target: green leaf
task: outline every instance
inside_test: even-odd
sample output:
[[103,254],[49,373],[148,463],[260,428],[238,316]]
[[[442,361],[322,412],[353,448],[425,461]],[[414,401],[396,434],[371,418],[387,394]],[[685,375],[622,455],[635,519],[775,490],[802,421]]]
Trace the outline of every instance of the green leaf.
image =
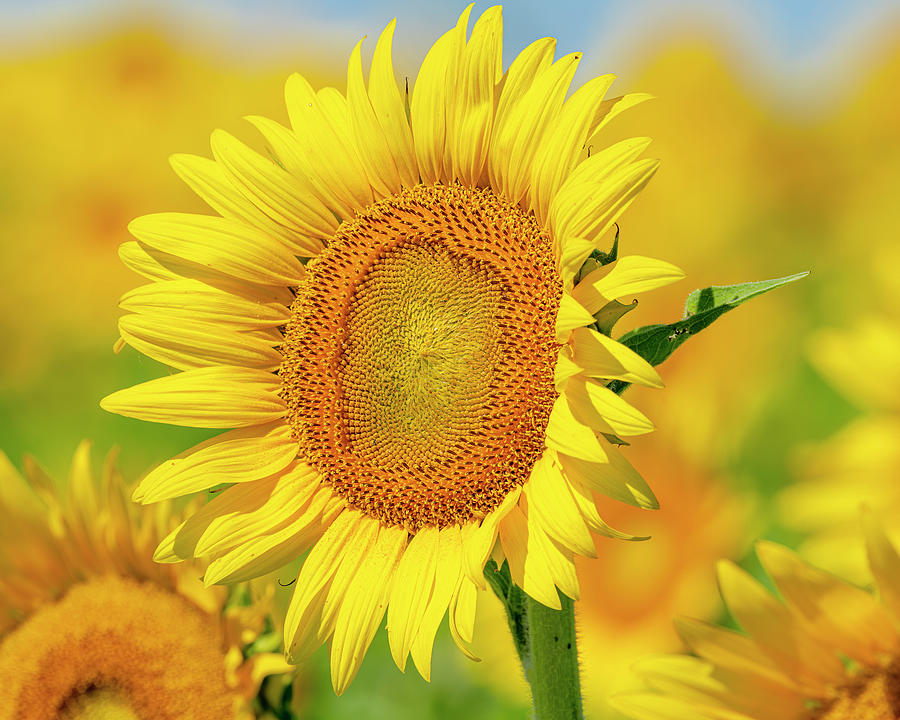
[[[804,272],[782,278],[764,281],[743,283],[729,286],[714,286],[692,292],[687,299],[684,318],[673,323],[640,327],[627,333],[617,340],[631,349],[654,366],[662,363],[688,338],[709,326],[723,314],[752,298],[807,276],[809,272]],[[618,384],[613,390],[621,393]]]

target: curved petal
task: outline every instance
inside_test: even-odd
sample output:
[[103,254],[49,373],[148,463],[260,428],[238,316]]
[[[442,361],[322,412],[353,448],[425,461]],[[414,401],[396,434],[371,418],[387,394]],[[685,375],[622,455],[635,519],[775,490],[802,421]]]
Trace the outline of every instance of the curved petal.
[[564,393],[575,418],[597,432],[613,434],[624,437],[643,434],[653,431],[654,427],[650,420],[621,397],[602,384],[586,378],[573,378],[567,384]]
[[477,185],[487,160],[495,102],[496,85],[502,74],[502,7],[494,6],[485,11],[474,25],[471,36],[461,55],[457,86],[452,90],[455,94],[454,120],[448,131],[446,142],[451,149],[452,177],[467,185]]
[[551,131],[537,152],[532,166],[531,185],[529,192],[529,204],[542,224],[545,220],[552,199],[572,170],[585,143],[602,99],[616,77],[609,74],[592,79],[576,91],[565,103]]
[[143,354],[169,366],[182,370],[218,365],[254,368],[272,371],[279,367],[283,359],[281,353],[272,346],[272,342],[265,339],[211,322],[161,316],[130,314],[121,317],[118,322],[119,332],[124,341]]
[[403,185],[411,187],[418,183],[419,177],[412,132],[403,101],[396,83],[391,55],[392,37],[397,20],[392,20],[379,37],[374,53],[369,78],[368,94],[376,116],[385,134]]
[[327,96],[316,93],[306,79],[296,73],[289,77],[285,87],[285,98],[290,121],[302,153],[309,159],[309,179],[317,188],[326,185],[341,201],[340,214],[345,218],[352,217],[354,212],[370,204],[373,199],[370,182],[356,154],[347,145],[340,126],[346,121],[346,117],[341,118],[339,113],[335,113]]
[[555,402],[550,417],[546,432],[546,443],[547,447],[584,460],[598,463],[607,462],[607,455],[603,447],[592,429],[576,420],[565,397],[559,396]]
[[625,256],[620,258],[610,267],[600,267],[588,274],[576,285],[571,294],[589,313],[595,313],[609,302],[625,295],[649,291],[673,283],[685,277],[685,272],[671,264],[664,261],[642,256]]
[[456,87],[459,59],[465,44],[467,25],[472,6],[470,4],[462,13],[455,27],[440,37],[428,52],[422,63],[414,85],[410,108],[410,120],[421,183],[430,184],[446,178],[452,169],[447,144],[447,137],[452,135],[451,89]]
[[620,343],[590,328],[577,328],[572,333],[571,344],[574,362],[585,376],[619,380],[658,388],[663,386],[662,379],[653,367],[633,351]]
[[528,500],[529,522],[537,522],[545,533],[568,549],[588,557],[596,557],[594,542],[584,518],[559,468],[553,461],[554,453],[546,452],[535,464],[525,490]]
[[228,178],[257,208],[275,221],[310,239],[307,244],[314,253],[321,249],[321,243],[314,238],[329,238],[335,226],[334,221],[323,204],[314,196],[304,178],[292,175],[271,160],[260,155],[225,131],[217,130],[211,134],[211,147],[215,158],[225,170]]
[[348,64],[347,97],[349,112],[350,128],[368,178],[376,192],[383,197],[398,192],[400,188],[400,176],[384,131],[377,118],[364,84],[361,55],[362,39],[353,50]]
[[430,681],[431,659],[435,635],[447,610],[462,573],[461,561],[462,553],[460,531],[457,526],[450,526],[439,530],[434,585],[424,614],[410,649],[410,653],[418,671],[426,681]]
[[389,644],[393,658],[399,669],[404,672],[411,645],[422,622],[435,581],[439,532],[436,527],[425,527],[418,531],[410,541],[399,564],[387,611],[387,624]]
[[291,251],[302,256],[310,256],[318,254],[322,247],[320,242],[286,227],[263,212],[232,183],[223,167],[213,160],[204,157],[185,154],[175,154],[170,157],[170,164],[181,179],[214,210],[224,217],[250,225],[278,239]]
[[285,408],[283,400],[277,395],[280,385],[275,376],[265,371],[247,368],[225,367],[210,367],[189,370],[136,385],[116,392],[103,399],[100,404],[107,411],[148,421],[195,427],[216,428],[244,427],[263,424],[284,416]]
[[332,684],[336,694],[341,695],[356,675],[377,628],[384,615],[396,568],[407,542],[407,532],[403,527],[379,527],[378,537],[366,555],[365,561],[353,578],[337,614],[330,650]]
[[260,231],[225,218],[177,213],[160,213],[140,217],[132,221],[128,227],[130,233],[149,246],[235,277],[266,285],[297,285],[304,279],[305,269],[295,256]]
[[199,321],[213,321],[244,330],[279,326],[285,324],[290,317],[290,309],[279,302],[268,302],[227,292],[194,279],[174,279],[145,284],[127,292],[120,298],[119,307],[130,312],[147,315],[162,316],[169,318],[188,318]]
[[230,431],[203,442],[159,465],[143,478],[134,491],[132,498],[135,502],[152,503],[207,489],[219,483],[248,482],[269,476],[286,468],[297,455],[297,443],[291,436],[291,428],[281,420],[265,424]]

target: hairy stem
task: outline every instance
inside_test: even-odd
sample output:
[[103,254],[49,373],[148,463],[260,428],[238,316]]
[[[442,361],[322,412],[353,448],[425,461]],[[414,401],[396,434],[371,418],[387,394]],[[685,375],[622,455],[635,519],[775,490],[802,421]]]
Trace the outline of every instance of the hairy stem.
[[511,632],[526,678],[531,688],[536,720],[582,720],[583,716],[575,629],[573,600],[559,592],[561,609],[557,610],[547,607],[528,596],[510,580],[507,566],[498,569],[495,563],[489,562],[485,569],[485,575],[495,593],[504,603]]

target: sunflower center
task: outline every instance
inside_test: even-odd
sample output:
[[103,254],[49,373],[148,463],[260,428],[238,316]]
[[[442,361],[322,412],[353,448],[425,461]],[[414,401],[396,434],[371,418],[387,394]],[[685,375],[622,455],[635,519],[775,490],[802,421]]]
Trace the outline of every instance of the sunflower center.
[[823,707],[813,715],[813,720],[885,720],[900,717],[900,661],[894,660],[891,664],[879,670],[864,674],[855,681],[840,688],[835,699]]
[[181,597],[150,584],[110,576],[75,585],[58,601],[40,608],[2,640],[0,651],[0,717],[21,720],[90,719],[131,720],[135,718],[219,720],[231,716],[234,692],[229,689],[225,676],[225,659],[217,623]]
[[59,715],[60,720],[141,720],[134,710],[127,698],[119,691],[109,688],[99,688],[88,690],[73,697],[62,706]]
[[550,240],[531,215],[483,189],[435,185],[415,187],[374,204],[340,227],[327,249],[307,266],[307,279],[298,291],[283,344],[282,385],[290,423],[301,452],[349,504],[388,523],[411,529],[465,523],[492,511],[515,486],[524,483],[544,447],[544,436],[554,398],[553,371],[556,359],[555,320],[562,290],[555,268]]

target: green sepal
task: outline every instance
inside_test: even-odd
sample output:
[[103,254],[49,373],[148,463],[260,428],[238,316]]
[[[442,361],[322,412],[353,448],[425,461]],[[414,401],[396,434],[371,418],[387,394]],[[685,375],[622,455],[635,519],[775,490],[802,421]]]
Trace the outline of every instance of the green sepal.
[[600,433],[612,444],[618,446],[630,446],[630,443],[624,440],[616,435],[608,433]]
[[581,279],[598,268],[612,263],[617,259],[619,235],[619,227],[616,223],[616,232],[613,244],[609,252],[604,252],[598,249],[592,250],[590,254],[579,269],[574,279],[576,285]]
[[598,331],[609,337],[615,324],[626,314],[638,306],[638,300],[634,299],[630,304],[623,304],[616,300],[612,300],[601,308],[598,312],[594,314],[595,321],[594,325]]

